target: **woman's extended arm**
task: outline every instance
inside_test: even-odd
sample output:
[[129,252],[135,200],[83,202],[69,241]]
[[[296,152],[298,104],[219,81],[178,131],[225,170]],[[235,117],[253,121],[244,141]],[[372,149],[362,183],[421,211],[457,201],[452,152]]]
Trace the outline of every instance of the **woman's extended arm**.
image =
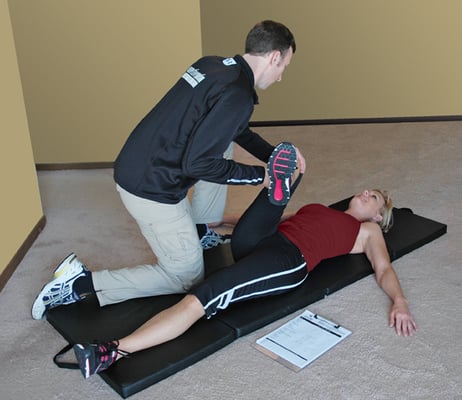
[[407,301],[404,295],[398,278],[394,269],[391,264],[385,242],[380,228],[376,223],[370,222],[362,223],[359,236],[363,246],[363,250],[371,263],[374,270],[377,283],[391,299],[393,303],[390,310],[389,319],[390,327],[394,327],[398,335],[408,336],[412,336],[414,331],[417,330],[417,326],[409,309]]

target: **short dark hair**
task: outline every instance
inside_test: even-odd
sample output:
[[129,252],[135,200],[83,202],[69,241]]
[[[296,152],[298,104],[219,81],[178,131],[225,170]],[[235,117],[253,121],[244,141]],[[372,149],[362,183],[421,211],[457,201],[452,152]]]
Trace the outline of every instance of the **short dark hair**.
[[296,46],[294,37],[290,30],[283,24],[270,20],[265,20],[256,24],[250,31],[247,36],[245,46],[245,53],[256,55],[263,55],[275,50],[280,51],[283,57],[290,47],[295,54]]

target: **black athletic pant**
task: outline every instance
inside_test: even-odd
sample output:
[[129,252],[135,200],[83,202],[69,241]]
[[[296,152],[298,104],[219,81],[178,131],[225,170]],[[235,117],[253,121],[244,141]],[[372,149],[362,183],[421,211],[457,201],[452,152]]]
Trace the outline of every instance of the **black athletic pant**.
[[285,207],[273,205],[268,201],[267,189],[263,189],[241,218],[234,230],[231,243],[235,264],[217,271],[212,274],[201,283],[191,289],[190,293],[196,296],[204,307],[207,318],[226,308],[232,303],[259,297],[279,294],[290,290],[301,284],[306,278],[308,274],[306,263],[299,249],[283,235],[276,230]]

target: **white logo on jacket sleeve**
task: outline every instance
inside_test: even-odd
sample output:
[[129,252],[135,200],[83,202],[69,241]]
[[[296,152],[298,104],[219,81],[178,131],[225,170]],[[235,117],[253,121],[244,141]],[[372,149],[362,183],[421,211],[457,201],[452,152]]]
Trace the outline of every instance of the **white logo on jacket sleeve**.
[[233,59],[235,58],[227,58],[223,60],[223,64],[227,66],[229,66],[237,64],[235,60]]
[[205,79],[205,75],[200,72],[199,71],[199,70],[193,67],[191,67],[183,74],[182,78],[186,80],[193,88],[196,87],[199,83]]
[[228,178],[226,182],[230,184],[254,184],[261,183],[263,182],[263,178],[244,178],[240,179],[236,178]]

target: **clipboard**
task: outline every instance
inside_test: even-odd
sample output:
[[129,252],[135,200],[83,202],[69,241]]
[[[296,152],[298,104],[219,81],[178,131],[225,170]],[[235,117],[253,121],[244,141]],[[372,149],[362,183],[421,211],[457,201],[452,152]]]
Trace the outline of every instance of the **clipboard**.
[[257,340],[254,347],[275,360],[294,371],[297,372],[304,368],[327,351],[349,336],[352,332],[337,324],[306,309],[302,314],[294,318],[278,328]]

